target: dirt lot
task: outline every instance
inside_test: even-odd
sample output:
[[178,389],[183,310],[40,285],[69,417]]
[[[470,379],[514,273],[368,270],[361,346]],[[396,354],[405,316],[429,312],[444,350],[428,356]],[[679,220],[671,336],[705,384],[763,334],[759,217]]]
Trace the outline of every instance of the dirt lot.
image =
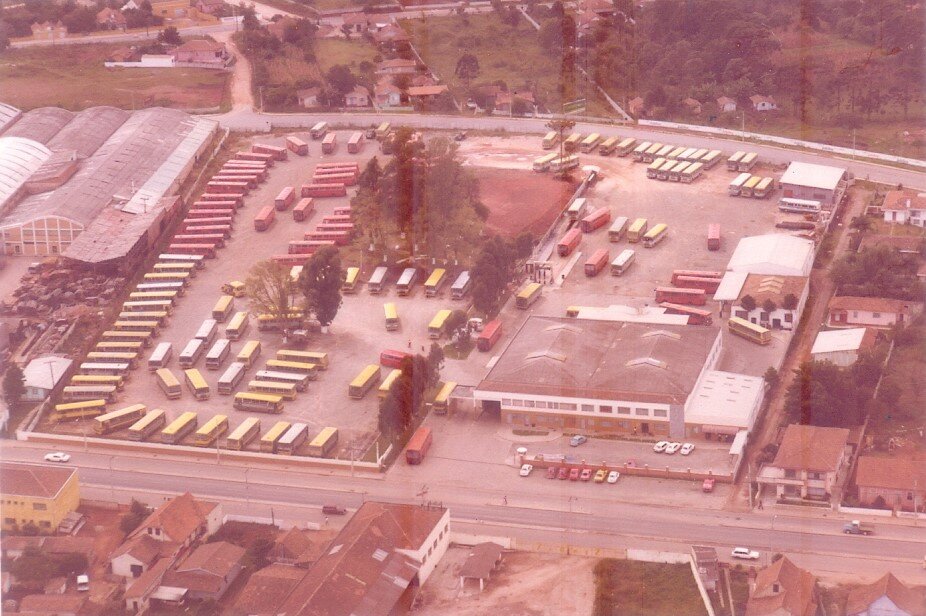
[[512,238],[526,230],[536,237],[542,236],[561,212],[577,187],[572,183],[557,180],[550,174],[538,174],[531,171],[512,170],[480,167],[474,172],[479,180],[481,200],[491,212],[486,223],[487,227],[505,237]]
[[229,73],[210,69],[176,68],[163,69],[107,68],[102,65],[111,51],[125,45],[117,44],[89,44],[34,47],[7,50],[0,59],[0,79],[4,84],[4,102],[25,110],[46,106],[57,106],[72,110],[79,110],[98,105],[109,105],[128,109],[160,106],[184,109],[204,109],[220,107],[225,99]]
[[[591,614],[595,591],[593,569],[598,559],[517,552],[505,554],[500,570],[488,581],[484,591],[480,593],[477,583],[469,581],[464,592],[460,589],[458,572],[469,553],[469,548],[453,546],[447,552],[421,592],[422,604],[416,613],[425,616],[437,616],[451,613],[457,616],[480,616],[486,614],[504,614],[508,616],[540,616],[564,614]],[[569,583],[564,585],[562,578],[567,570]]]

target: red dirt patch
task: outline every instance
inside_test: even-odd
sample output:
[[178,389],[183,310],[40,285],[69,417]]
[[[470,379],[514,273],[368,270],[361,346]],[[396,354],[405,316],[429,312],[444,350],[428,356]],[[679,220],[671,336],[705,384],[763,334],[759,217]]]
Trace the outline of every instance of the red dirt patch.
[[513,237],[526,230],[536,237],[541,236],[561,212],[576,188],[576,184],[555,179],[551,174],[540,174],[530,171],[476,167],[471,167],[479,181],[481,199],[490,212],[486,225],[490,229],[506,237]]

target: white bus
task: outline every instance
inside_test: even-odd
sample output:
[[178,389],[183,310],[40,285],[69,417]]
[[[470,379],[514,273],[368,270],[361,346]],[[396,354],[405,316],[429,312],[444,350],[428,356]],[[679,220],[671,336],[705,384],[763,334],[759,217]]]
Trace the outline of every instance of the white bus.
[[198,268],[205,268],[205,258],[203,255],[183,254],[163,253],[158,256],[159,261],[163,263],[193,263]]
[[739,174],[733,181],[731,181],[728,188],[728,192],[730,196],[739,196],[741,192],[743,184],[749,180],[751,176],[749,172]]
[[217,390],[220,395],[231,395],[242,380],[244,378],[247,368],[242,362],[232,362],[218,380]]
[[558,155],[555,151],[534,159],[532,166],[533,171],[538,172],[544,172],[548,170],[552,162],[558,158]]
[[217,320],[210,318],[205,320],[204,320],[194,337],[194,338],[203,340],[205,344],[211,344],[217,335],[218,331]]
[[301,392],[307,389],[309,379],[309,375],[291,372],[287,372],[266,370],[258,370],[255,375],[255,380],[260,381],[281,383],[294,385],[297,391]]
[[682,173],[680,179],[682,183],[691,183],[703,174],[704,164],[700,162],[693,162]]
[[619,242],[623,237],[629,224],[629,217],[620,216],[615,219],[608,230],[608,237],[610,242]]
[[206,354],[205,365],[208,370],[218,370],[229,355],[231,350],[231,341],[226,338],[221,338],[215,342]]
[[418,270],[412,267],[404,269],[396,285],[398,296],[405,296],[409,295],[417,279]]
[[821,202],[814,200],[810,200],[791,198],[780,198],[778,208],[781,212],[787,212],[818,215],[822,210]]
[[557,158],[552,161],[549,168],[552,172],[556,173],[563,172],[570,169],[578,168],[580,163],[578,155],[569,155],[561,158]]
[[463,299],[469,291],[471,284],[470,274],[469,271],[462,271],[457,277],[451,287],[451,297],[455,300]]
[[112,376],[121,376],[127,379],[130,368],[130,363],[112,363],[89,362],[80,364],[79,369],[80,374],[89,375]]
[[276,453],[283,455],[294,455],[300,446],[305,443],[308,437],[308,426],[304,423],[293,423],[290,427],[279,440],[276,446]]
[[167,366],[172,355],[172,344],[169,342],[163,342],[158,344],[154,351],[149,358],[148,363],[148,367],[149,371],[154,371]]
[[622,275],[623,273],[627,271],[634,261],[635,257],[635,251],[631,249],[625,249],[611,262],[611,275],[618,276]]
[[181,352],[178,359],[179,364],[181,368],[190,368],[194,367],[196,363],[205,352],[206,343],[201,339],[195,338],[190,340]]
[[388,273],[388,268],[385,266],[380,266],[375,269],[367,284],[367,287],[370,293],[375,295],[381,293],[384,289],[386,277]]
[[587,208],[587,199],[583,197],[579,197],[574,199],[567,209],[567,215],[570,220],[574,221],[583,217]]

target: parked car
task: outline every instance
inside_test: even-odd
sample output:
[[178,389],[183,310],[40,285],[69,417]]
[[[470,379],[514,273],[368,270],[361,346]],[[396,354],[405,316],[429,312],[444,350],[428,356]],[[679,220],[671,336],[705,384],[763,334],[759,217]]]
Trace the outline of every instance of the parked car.
[[550,466],[549,468],[548,466],[546,473],[546,477],[549,479],[555,479],[557,475],[557,471],[556,467]]
[[325,515],[345,515],[347,512],[345,508],[337,505],[322,505],[322,513]]
[[682,446],[681,443],[675,442],[671,442],[665,449],[665,453],[670,455],[674,454],[680,450]]
[[520,473],[519,473],[521,477],[526,477],[530,475],[534,467],[530,464],[525,464],[521,466]]
[[580,469],[576,467],[577,468],[572,468],[569,473],[569,480],[572,481],[576,481],[579,479],[580,473]]
[[607,473],[604,469],[600,469],[595,473],[594,480],[595,483],[602,483],[606,480]]
[[757,551],[751,550],[745,547],[736,547],[732,550],[731,555],[733,558],[749,560],[758,560],[760,557],[760,553]]
[[694,449],[695,448],[694,444],[690,443],[686,443],[682,445],[680,452],[681,454],[686,456],[690,454]]
[[611,484],[613,484],[617,482],[621,474],[617,471],[612,471],[608,474],[607,478],[607,482]]
[[713,492],[715,484],[715,480],[712,478],[705,478],[702,484],[702,491],[706,493]]
[[560,467],[557,474],[557,478],[560,480],[565,480],[569,478],[569,470],[567,467],[563,466],[564,467]]
[[583,435],[574,435],[570,440],[570,446],[576,447],[587,442],[588,438]]
[[653,452],[660,453],[665,451],[669,444],[669,441],[658,441],[653,447]]
[[63,452],[55,452],[44,455],[44,461],[54,462],[65,463],[69,461],[71,456]]
[[587,469],[582,469],[580,476],[581,481],[588,481],[592,478],[592,473],[591,469],[585,468]]

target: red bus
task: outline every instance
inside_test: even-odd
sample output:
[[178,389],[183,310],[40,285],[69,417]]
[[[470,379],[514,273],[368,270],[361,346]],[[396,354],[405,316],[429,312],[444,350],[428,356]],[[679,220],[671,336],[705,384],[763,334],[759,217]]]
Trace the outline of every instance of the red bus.
[[235,201],[220,201],[196,201],[191,204],[190,209],[193,210],[210,209],[208,210],[222,209],[233,210],[239,207]]
[[352,215],[352,210],[351,206],[343,206],[341,207],[337,207],[333,208],[333,215],[348,215],[348,216]]
[[275,211],[273,206],[264,206],[254,219],[254,229],[259,232],[266,231],[270,227],[274,220],[275,216]]
[[301,156],[305,156],[309,154],[308,148],[308,144],[299,138],[293,136],[289,136],[285,139],[287,148],[294,153]]
[[609,251],[606,249],[599,249],[584,263],[584,272],[587,277],[594,277],[604,269],[609,264]]
[[293,217],[295,221],[304,221],[312,212],[314,208],[314,202],[312,198],[308,197],[299,200],[299,201],[293,210]]
[[679,277],[713,278],[720,280],[723,276],[722,272],[691,270],[674,270],[672,275],[671,282],[673,285],[677,285],[677,281]]
[[335,232],[345,234],[349,236],[353,235],[355,228],[354,223],[337,223],[329,224],[321,223],[316,226],[316,231],[323,232]]
[[703,289],[670,287],[658,287],[655,291],[655,301],[658,303],[668,303],[689,305],[702,306],[706,304],[706,293]]
[[330,183],[339,183],[348,186],[352,186],[356,185],[358,179],[356,175],[352,173],[324,173],[320,174],[316,172],[312,179],[313,183],[321,184]]
[[423,426],[418,428],[409,441],[406,450],[406,462],[411,465],[415,465],[419,464],[424,460],[433,440],[431,429]]
[[225,246],[225,235],[220,233],[218,234],[208,234],[202,233],[198,234],[185,233],[174,235],[172,239],[176,242],[188,242],[202,244],[209,243],[213,243],[216,247],[221,248]]
[[359,171],[359,163],[351,161],[343,161],[341,162],[320,162],[315,166],[315,170],[344,169],[351,169]]
[[708,224],[707,243],[708,250],[715,251],[720,249],[721,239],[721,232],[719,224]]
[[712,315],[710,311],[667,302],[661,302],[660,307],[665,308],[667,314],[688,315],[688,324],[693,325],[712,325]]
[[282,147],[264,144],[254,144],[252,147],[252,152],[259,153],[264,153],[272,155],[275,160],[287,160],[287,150]]
[[610,222],[611,218],[610,210],[605,206],[594,211],[579,221],[579,226],[584,233],[589,233],[601,227]]
[[222,193],[237,192],[247,195],[249,191],[248,186],[246,182],[229,182],[209,181],[206,186],[204,192],[207,193]]
[[353,133],[350,138],[348,142],[348,153],[359,153],[363,145],[364,141],[364,137],[363,133],[358,131]]
[[233,226],[233,216],[213,216],[200,218],[188,216],[181,221],[181,227],[185,229],[191,226],[216,225],[224,225]]
[[201,218],[224,217],[233,217],[235,213],[235,209],[197,209],[188,211],[186,215],[186,219]]
[[322,219],[322,224],[351,224],[352,217],[349,215],[331,215],[329,216],[324,216]]
[[322,247],[336,245],[335,241],[327,240],[291,240],[288,245],[288,254],[311,254]]
[[255,175],[251,174],[244,176],[236,174],[217,174],[210,179],[210,183],[244,183],[249,191],[250,190],[256,189],[259,183],[257,178]]
[[256,152],[239,151],[235,155],[235,159],[264,162],[267,166],[272,167],[274,163],[274,159],[273,155]]
[[240,161],[232,160],[225,163],[222,168],[223,169],[246,171],[263,174],[266,175],[268,171],[267,166],[263,163],[255,161]]
[[580,242],[583,234],[579,228],[573,228],[563,236],[563,238],[557,243],[557,252],[559,256],[563,257],[567,256],[577,247]]
[[500,338],[502,333],[502,322],[497,319],[491,321],[484,326],[483,330],[477,338],[476,343],[477,349],[482,352],[488,352]]
[[308,254],[286,254],[282,255],[275,255],[270,257],[275,261],[285,266],[290,267],[300,265],[305,265],[312,256]]
[[171,243],[167,249],[167,253],[178,254],[188,254],[201,255],[206,258],[214,258],[216,246],[214,243],[199,243],[195,244],[183,243]]
[[267,178],[267,172],[265,166],[258,166],[240,165],[236,163],[227,163],[220,169],[219,173],[223,175],[228,174],[251,174],[257,176],[260,182],[264,182]]
[[322,154],[331,154],[335,152],[337,141],[337,134],[332,132],[325,135],[322,141]]
[[679,276],[674,284],[681,287],[702,289],[707,293],[711,293],[712,294],[716,292],[721,280],[716,278],[697,277],[687,276]]
[[349,244],[351,240],[351,237],[341,232],[335,232],[317,231],[307,231],[304,235],[304,240],[325,240],[333,242],[336,246],[343,246]]
[[384,350],[380,355],[380,364],[387,367],[394,368],[401,368],[404,360],[413,356],[412,355],[403,351],[393,350]]
[[286,210],[295,200],[296,195],[294,187],[288,186],[283,188],[274,201],[274,205],[278,211]]
[[322,183],[302,184],[301,191],[301,197],[313,197],[317,198],[324,197],[333,197],[346,196],[347,193],[346,188],[343,184],[337,183],[328,184]]
[[221,234],[226,239],[230,237],[232,228],[231,225],[205,225],[201,226],[189,226],[182,230],[185,234],[203,235]]
[[234,201],[237,207],[239,208],[243,206],[244,193],[236,192],[234,193],[207,193],[200,195],[198,201]]

